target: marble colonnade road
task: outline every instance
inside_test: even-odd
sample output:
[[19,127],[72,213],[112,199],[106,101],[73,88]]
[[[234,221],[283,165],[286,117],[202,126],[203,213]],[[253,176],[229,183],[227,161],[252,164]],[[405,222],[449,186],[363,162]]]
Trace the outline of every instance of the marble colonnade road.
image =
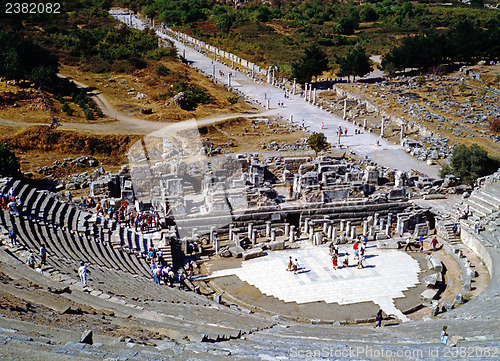
[[[348,129],[348,136],[341,136],[341,144],[363,157],[367,157],[382,166],[404,171],[417,170],[431,177],[438,178],[438,166],[430,166],[406,153],[401,146],[390,143],[385,139],[381,139],[378,134],[363,132],[359,135],[354,135],[354,130],[360,128],[334,114],[329,113],[307,102],[299,95],[289,95],[289,99],[285,99],[283,90],[269,84],[255,81],[243,73],[235,70],[228,66],[224,65],[167,35],[157,29],[158,36],[173,41],[180,54],[184,54],[190,65],[198,69],[207,75],[212,75],[214,63],[216,68],[216,78],[219,83],[228,84],[227,73],[232,72],[231,86],[246,96],[258,102],[262,107],[266,107],[268,98],[270,101],[270,108],[265,115],[278,115],[289,121],[292,114],[294,123],[302,124],[302,119],[309,132],[323,132],[332,145],[337,143],[336,129],[340,126]],[[144,21],[132,16],[132,24],[135,28],[144,29]],[[114,15],[118,20],[128,23],[129,16],[119,15]],[[278,107],[278,101],[283,102],[284,107]],[[219,76],[219,69],[223,72],[225,76]],[[321,131],[321,122],[325,124]]]

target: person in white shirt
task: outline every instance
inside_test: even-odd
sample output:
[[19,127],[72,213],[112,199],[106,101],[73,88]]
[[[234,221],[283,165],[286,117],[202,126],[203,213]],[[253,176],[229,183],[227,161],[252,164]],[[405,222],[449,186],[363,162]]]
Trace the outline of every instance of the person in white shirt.
[[81,262],[81,266],[78,270],[79,277],[80,275],[81,282],[83,285],[87,285],[87,269],[90,265],[83,262]]

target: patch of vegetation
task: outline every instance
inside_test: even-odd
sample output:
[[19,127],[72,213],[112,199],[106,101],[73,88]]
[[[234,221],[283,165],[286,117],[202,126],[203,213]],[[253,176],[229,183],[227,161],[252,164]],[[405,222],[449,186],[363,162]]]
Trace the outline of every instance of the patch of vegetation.
[[192,110],[196,108],[200,104],[210,104],[212,100],[209,93],[205,90],[197,86],[191,85],[184,81],[176,82],[169,91],[159,95],[159,98],[163,100],[176,95],[181,92],[184,92],[184,98],[181,104],[181,108],[187,110]]
[[494,60],[500,58],[500,44],[498,40],[500,37],[500,28],[494,27],[485,30],[481,28],[475,27],[471,22],[459,22],[452,30],[445,34],[440,34],[433,32],[405,38],[400,46],[395,47],[383,57],[381,64],[383,68],[387,67],[390,63],[396,70],[403,70],[406,68],[417,68],[426,69],[435,66],[457,62],[471,62],[481,60]]
[[439,174],[443,179],[445,175],[452,174],[460,178],[465,183],[471,185],[479,178],[493,173],[500,167],[500,159],[489,156],[486,150],[478,145],[474,144],[469,147],[465,145],[460,145],[455,148],[449,164],[441,168]]
[[337,74],[342,77],[347,76],[349,81],[351,76],[356,77],[362,77],[370,72],[372,68],[372,63],[365,51],[362,47],[358,46],[349,51],[345,57],[336,57],[336,62],[339,66],[339,70]]
[[0,75],[8,79],[21,80],[30,80],[40,85],[49,83],[53,81],[58,70],[58,59],[48,50],[37,44],[31,39],[17,34],[0,31]]
[[20,151],[54,151],[62,153],[77,153],[115,157],[120,157],[125,154],[130,146],[142,137],[135,135],[124,136],[126,135],[89,135],[66,131],[52,130],[45,126],[30,127],[19,133],[14,137],[6,141],[11,148]]
[[17,158],[8,145],[4,144],[0,144],[0,177],[12,176],[16,176],[20,174],[20,166],[19,162]]

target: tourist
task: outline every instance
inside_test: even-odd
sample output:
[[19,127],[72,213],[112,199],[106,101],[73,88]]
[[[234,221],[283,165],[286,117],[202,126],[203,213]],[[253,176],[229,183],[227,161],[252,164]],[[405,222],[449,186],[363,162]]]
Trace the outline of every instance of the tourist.
[[452,228],[453,236],[456,236],[458,228],[457,224],[454,224]]
[[363,235],[363,243],[365,246],[365,248],[368,240],[368,239],[366,235],[367,234]]
[[10,229],[9,232],[9,236],[11,245],[15,245],[17,244],[16,235],[15,231],[12,229]]
[[163,252],[161,249],[157,251],[156,256],[157,256],[159,265],[163,265]]
[[360,254],[358,258],[358,269],[360,268],[364,268],[363,262],[365,258],[364,255]]
[[30,253],[27,261],[27,264],[30,268],[35,269],[36,259],[33,253]]
[[480,230],[480,224],[479,220],[476,220],[474,227],[474,232],[477,234],[479,234]]
[[40,249],[40,253],[41,263],[42,265],[46,265],[46,258],[47,252],[44,244],[42,244]]
[[433,251],[436,251],[437,244],[438,242],[436,237],[435,237],[431,240],[431,244],[433,248]]
[[382,310],[380,308],[379,311],[377,313],[376,318],[377,322],[375,326],[374,327],[374,328],[381,327],[381,323],[383,318],[382,314]]
[[330,241],[329,248],[329,255],[332,256],[334,252],[334,245],[333,240],[331,243]]
[[91,265],[87,264],[86,264],[82,261],[79,270],[78,268],[78,273],[80,277],[81,282],[85,287],[87,284],[87,268]]
[[424,248],[423,236],[420,236],[419,239],[419,243],[420,247],[419,248],[419,252],[423,252]]
[[449,335],[447,333],[447,326],[443,326],[441,333],[441,342],[445,345],[447,345]]
[[344,267],[349,267],[349,253],[346,253],[343,262]]
[[293,263],[292,257],[290,255],[288,263],[287,271],[292,271]]
[[321,130],[325,129],[324,128],[324,122],[321,122],[320,127]]
[[169,272],[168,271],[168,276],[169,286],[172,287],[173,287],[174,283],[175,275],[174,271],[171,268]]
[[299,267],[298,259],[295,259],[295,262],[293,264],[293,269],[295,276],[297,273],[297,269],[298,271]]
[[337,270],[338,264],[338,259],[336,254],[334,254],[332,255],[332,259],[333,269],[336,270]]
[[160,279],[162,272],[161,274],[161,269],[158,265],[158,267],[155,267],[154,271],[153,269],[153,279],[155,283],[160,284]]
[[413,250],[410,248],[412,247],[411,242],[411,237],[409,236],[406,242],[405,251],[405,252],[409,250],[409,251]]

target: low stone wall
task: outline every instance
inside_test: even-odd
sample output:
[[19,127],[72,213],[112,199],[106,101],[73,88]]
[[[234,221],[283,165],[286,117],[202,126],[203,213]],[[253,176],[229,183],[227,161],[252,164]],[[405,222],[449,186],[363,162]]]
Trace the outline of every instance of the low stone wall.
[[481,241],[480,236],[476,235],[473,230],[468,227],[464,222],[461,222],[461,241],[477,255],[485,264],[490,274],[490,279],[493,279],[494,275],[494,268],[493,261],[487,246],[484,245]]

